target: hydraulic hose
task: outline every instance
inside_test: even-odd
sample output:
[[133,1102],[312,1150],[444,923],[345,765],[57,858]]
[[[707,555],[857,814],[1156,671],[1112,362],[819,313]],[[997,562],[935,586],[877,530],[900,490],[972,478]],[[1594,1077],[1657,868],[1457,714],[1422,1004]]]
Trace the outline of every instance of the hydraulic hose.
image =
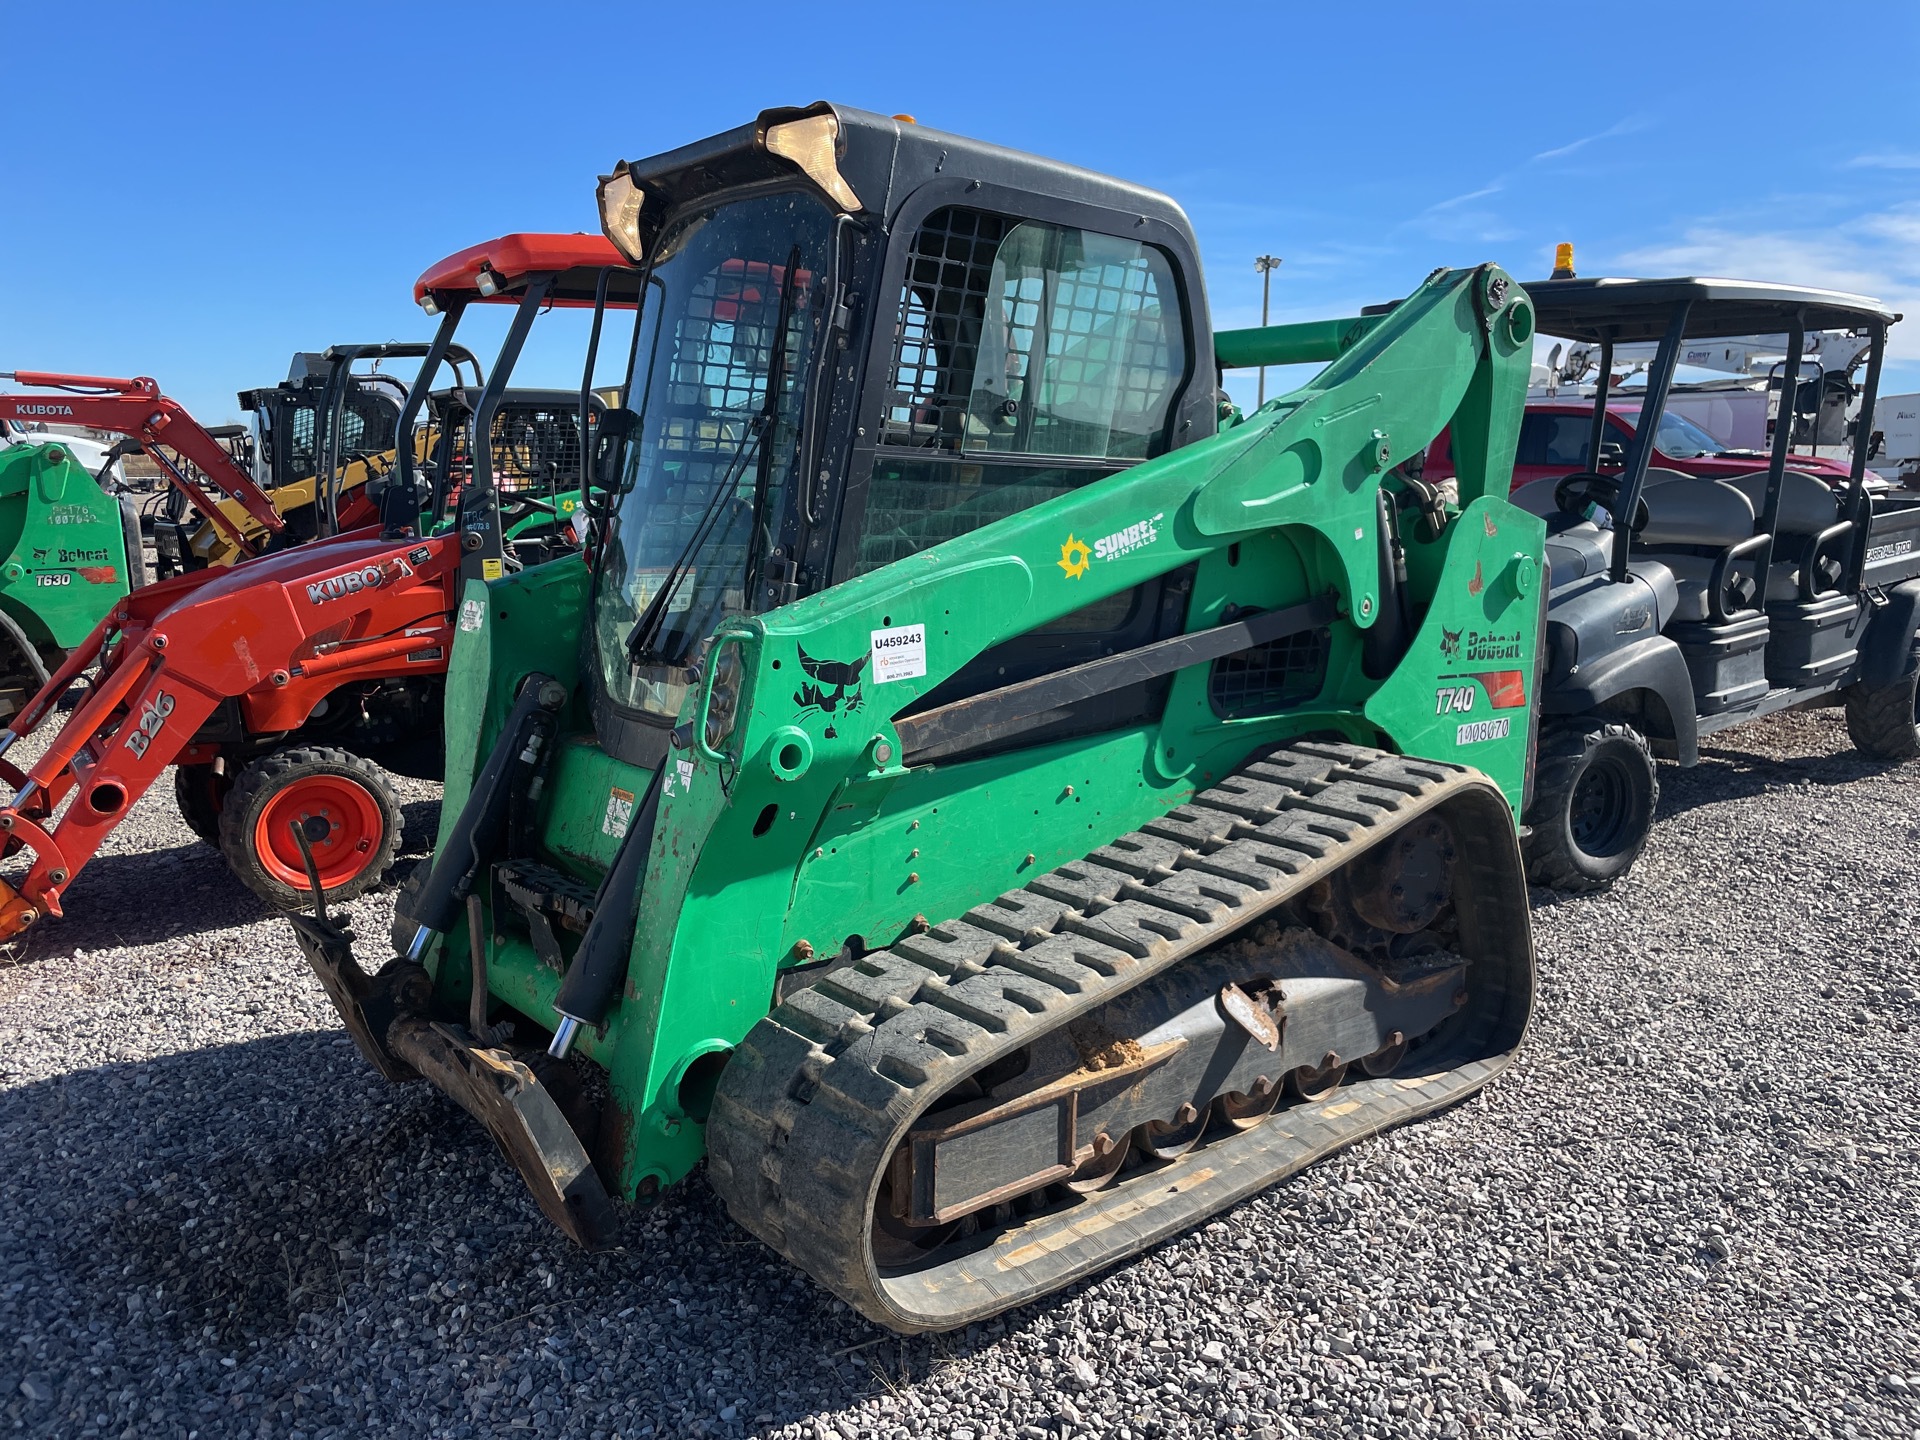
[[581,1025],[596,1027],[602,1023],[624,976],[637,921],[642,888],[659,810],[663,768],[654,775],[596,897],[594,912],[553,1005],[561,1018],[548,1052],[556,1058],[565,1058]]
[[1365,631],[1363,641],[1363,671],[1369,678],[1382,679],[1391,674],[1406,652],[1411,631],[1407,593],[1408,578],[1404,548],[1397,532],[1397,513],[1391,498],[1384,489],[1376,492],[1377,565],[1380,590],[1380,611],[1373,625]]
[[417,927],[405,951],[406,957],[417,962],[433,939],[448,932],[459,917],[462,903],[499,846],[513,794],[530,782],[551,736],[555,714],[566,701],[566,689],[549,676],[535,672],[525,678],[501,734],[473,786],[446,843],[438,853],[411,911]]

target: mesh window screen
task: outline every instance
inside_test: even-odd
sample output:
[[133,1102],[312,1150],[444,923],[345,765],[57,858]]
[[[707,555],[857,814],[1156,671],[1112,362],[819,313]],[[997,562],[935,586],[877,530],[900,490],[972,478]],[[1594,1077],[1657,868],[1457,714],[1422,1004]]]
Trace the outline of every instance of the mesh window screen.
[[894,342],[890,390],[881,428],[881,447],[867,494],[854,573],[864,573],[1074,490],[1159,449],[1185,372],[1187,335],[1170,264],[1161,252],[1127,239],[948,207],[930,214],[911,244]]
[[941,449],[1123,460],[1146,458],[1162,435],[1185,367],[1185,334],[1169,263],[1158,250],[1117,237],[951,208],[931,214],[912,243],[894,348],[891,397],[882,432],[883,442]]
[[1228,719],[1277,713],[1317,697],[1324,687],[1330,652],[1330,632],[1323,628],[1283,637],[1214,662],[1209,675],[1209,701],[1217,714]]
[[495,489],[504,496],[533,495],[548,498],[579,483],[580,464],[577,407],[508,401],[495,414],[491,429]]
[[949,207],[931,214],[915,237],[909,257],[892,365],[893,389],[882,432],[883,442],[917,445],[953,447],[963,428],[977,358],[994,258],[1009,223],[998,216]]
[[376,452],[394,448],[399,408],[383,394],[356,390],[348,396],[346,410],[343,420],[343,449]]
[[876,460],[866,502],[866,518],[854,571],[861,574],[1063,495],[1103,473],[1082,468],[1011,464],[989,465],[883,455]]
[[317,470],[315,449],[317,407],[308,402],[291,409],[286,419],[289,426],[288,464],[291,474],[281,477],[282,483],[313,478]]
[[[658,362],[664,370],[649,405],[658,423],[639,462],[670,478],[637,547],[650,563],[667,566],[690,540],[762,405],[773,352],[786,267],[728,258],[696,280]],[[790,394],[800,378],[790,358],[804,353],[812,273],[796,273],[784,387]],[[794,435],[790,425],[782,425],[764,441],[774,447],[772,473],[783,476],[790,464]],[[725,567],[731,571],[745,557],[746,527],[725,524]],[[751,499],[756,467],[749,465],[735,477],[742,504]]]

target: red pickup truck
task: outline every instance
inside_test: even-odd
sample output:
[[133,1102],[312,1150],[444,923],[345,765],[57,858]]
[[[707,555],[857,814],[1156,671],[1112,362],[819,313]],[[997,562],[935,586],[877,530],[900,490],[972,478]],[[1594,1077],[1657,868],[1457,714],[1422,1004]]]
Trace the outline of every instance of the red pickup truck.
[[[1591,404],[1548,400],[1528,402],[1522,423],[1512,481],[1514,489],[1531,481],[1597,468],[1602,473],[1621,469],[1641,405],[1636,399],[1609,405],[1608,433],[1602,440],[1599,467],[1589,466],[1587,452],[1592,413]],[[1649,465],[1707,478],[1731,478],[1750,475],[1766,468],[1767,456],[1760,451],[1727,449],[1699,426],[1675,413],[1661,416]],[[1453,477],[1449,431],[1443,431],[1428,450],[1423,475],[1429,482]],[[1846,467],[1831,460],[1810,455],[1795,455],[1790,462],[1790,468],[1843,484],[1849,476]]]

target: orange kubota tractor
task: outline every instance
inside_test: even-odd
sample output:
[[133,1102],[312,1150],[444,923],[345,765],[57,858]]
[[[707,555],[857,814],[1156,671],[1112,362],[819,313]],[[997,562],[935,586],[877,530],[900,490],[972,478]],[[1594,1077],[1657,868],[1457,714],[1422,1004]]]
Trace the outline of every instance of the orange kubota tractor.
[[[0,811],[0,856],[31,855],[27,868],[0,875],[0,941],[61,910],[63,893],[113,828],[171,764],[183,813],[198,834],[216,840],[241,879],[267,902],[290,909],[310,898],[309,862],[328,898],[347,899],[377,884],[392,862],[402,825],[398,805],[377,759],[429,748],[437,775],[440,701],[458,596],[466,578],[496,579],[515,560],[504,542],[497,472],[523,440],[506,384],[536,316],[552,306],[636,305],[637,275],[601,236],[518,234],[458,253],[421,276],[415,298],[441,320],[402,413],[397,465],[382,497],[383,522],[225,569],[192,572],[136,590],[117,606],[0,735],[0,755],[46,720],[84,676],[84,696],[41,756],[23,771],[0,758],[0,775],[15,791]],[[494,370],[464,424],[442,424],[426,466],[434,500],[423,522],[420,478],[409,439],[467,305],[489,301],[517,306]],[[583,380],[561,462],[548,468],[553,494],[578,486],[588,416],[597,405]],[[530,408],[552,420],[555,396],[537,391]]]

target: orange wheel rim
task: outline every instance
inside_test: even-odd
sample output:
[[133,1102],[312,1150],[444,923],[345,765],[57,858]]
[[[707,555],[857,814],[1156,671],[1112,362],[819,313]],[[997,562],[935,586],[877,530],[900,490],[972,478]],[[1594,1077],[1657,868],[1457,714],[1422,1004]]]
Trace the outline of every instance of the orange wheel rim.
[[279,883],[298,889],[308,888],[307,872],[292,827],[298,823],[306,836],[323,889],[333,890],[354,880],[374,861],[380,851],[386,821],[380,801],[363,784],[342,775],[316,775],[294,782],[274,795],[259,815],[254,828],[254,848],[264,871]]

